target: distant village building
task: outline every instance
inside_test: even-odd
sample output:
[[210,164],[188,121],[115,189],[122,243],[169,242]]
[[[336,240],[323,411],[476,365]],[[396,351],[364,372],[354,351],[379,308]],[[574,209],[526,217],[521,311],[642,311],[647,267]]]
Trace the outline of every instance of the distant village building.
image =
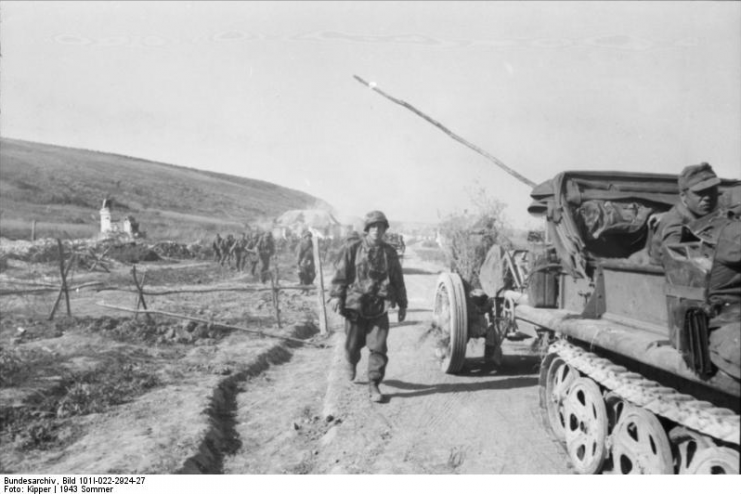
[[129,215],[118,221],[114,221],[113,222],[111,212],[113,200],[109,199],[104,199],[102,207],[100,211],[101,230],[101,234],[105,236],[119,234],[125,234],[132,238],[142,236],[139,230],[139,224],[133,216]]
[[303,210],[291,210],[286,212],[276,219],[274,234],[286,238],[289,236],[296,236],[300,237],[304,230],[310,230],[321,238],[339,238],[342,234],[342,226],[332,214],[324,210],[312,209],[307,209]]

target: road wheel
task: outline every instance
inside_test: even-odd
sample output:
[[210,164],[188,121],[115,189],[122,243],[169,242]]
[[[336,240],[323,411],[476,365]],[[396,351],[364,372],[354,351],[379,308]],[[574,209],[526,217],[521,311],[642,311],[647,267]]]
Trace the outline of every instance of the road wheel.
[[690,466],[684,473],[691,474],[739,474],[740,457],[739,452],[727,447],[720,447],[714,446],[698,452]]
[[593,474],[599,472],[604,462],[606,455],[606,442],[608,423],[608,418],[605,404],[598,386],[594,381],[585,377],[579,377],[570,385],[564,408],[565,413],[564,424],[567,451],[577,473],[584,474]]
[[539,382],[540,405],[545,424],[552,432],[555,438],[561,442],[565,443],[565,421],[564,402],[567,396],[569,388],[573,381],[580,376],[578,371],[569,365],[556,353],[551,353],[542,361]]
[[674,472],[670,441],[656,416],[647,410],[625,404],[615,425],[611,437],[612,448],[611,452],[614,468],[614,473],[625,474],[670,474]]
[[460,371],[464,362],[468,337],[467,332],[468,320],[466,306],[466,297],[462,281],[459,275],[455,273],[442,273],[438,279],[433,312],[433,322],[442,333],[439,343],[442,370],[446,373],[453,374]]
[[674,472],[680,474],[686,474],[694,468],[695,459],[700,452],[708,448],[714,447],[713,441],[708,437],[696,432],[680,426],[677,426],[670,431],[669,436],[673,451],[674,463]]

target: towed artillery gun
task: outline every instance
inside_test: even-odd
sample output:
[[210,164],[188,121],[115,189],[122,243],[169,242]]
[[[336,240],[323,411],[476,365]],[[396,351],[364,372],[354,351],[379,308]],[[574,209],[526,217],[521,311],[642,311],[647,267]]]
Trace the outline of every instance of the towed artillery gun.
[[[470,339],[485,338],[490,356],[505,337],[525,333],[537,339],[542,356],[539,381],[541,410],[546,426],[565,447],[577,472],[588,474],[608,470],[618,473],[739,473],[741,432],[741,383],[713,366],[708,354],[708,312],[709,280],[716,267],[699,241],[666,246],[664,267],[649,263],[646,252],[652,236],[650,216],[667,211],[680,200],[676,175],[616,172],[566,171],[537,186],[414,108],[356,77],[375,91],[409,109],[532,187],[530,213],[546,219],[546,242],[533,248],[508,250],[496,245],[490,249],[479,274],[480,288],[453,271],[439,275],[433,309],[433,322],[443,333],[442,371],[458,373],[464,365],[467,345]],[[724,179],[720,185],[721,199],[729,200],[741,182]],[[738,302],[726,312],[739,315]]]

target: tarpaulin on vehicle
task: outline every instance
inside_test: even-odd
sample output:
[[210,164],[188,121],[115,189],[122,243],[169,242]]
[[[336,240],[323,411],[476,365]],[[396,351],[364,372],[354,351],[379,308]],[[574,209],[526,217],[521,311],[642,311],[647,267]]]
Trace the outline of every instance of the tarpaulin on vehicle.
[[[531,193],[533,202],[528,209],[530,213],[539,216],[545,214],[549,221],[549,236],[558,250],[565,271],[574,276],[586,276],[589,260],[605,258],[627,258],[643,249],[649,240],[648,220],[652,214],[666,211],[679,201],[678,175],[645,173],[566,171],[535,187]],[[726,192],[724,197],[730,198],[739,185],[739,180],[723,180],[720,186],[721,192]]]

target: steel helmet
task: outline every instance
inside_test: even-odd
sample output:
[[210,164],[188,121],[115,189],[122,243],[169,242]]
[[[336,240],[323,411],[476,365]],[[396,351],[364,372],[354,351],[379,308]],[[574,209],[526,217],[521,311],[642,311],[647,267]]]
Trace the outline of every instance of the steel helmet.
[[383,223],[386,229],[390,227],[387,219],[383,212],[379,211],[371,211],[366,215],[364,225],[364,231],[368,231],[371,225],[375,223]]

